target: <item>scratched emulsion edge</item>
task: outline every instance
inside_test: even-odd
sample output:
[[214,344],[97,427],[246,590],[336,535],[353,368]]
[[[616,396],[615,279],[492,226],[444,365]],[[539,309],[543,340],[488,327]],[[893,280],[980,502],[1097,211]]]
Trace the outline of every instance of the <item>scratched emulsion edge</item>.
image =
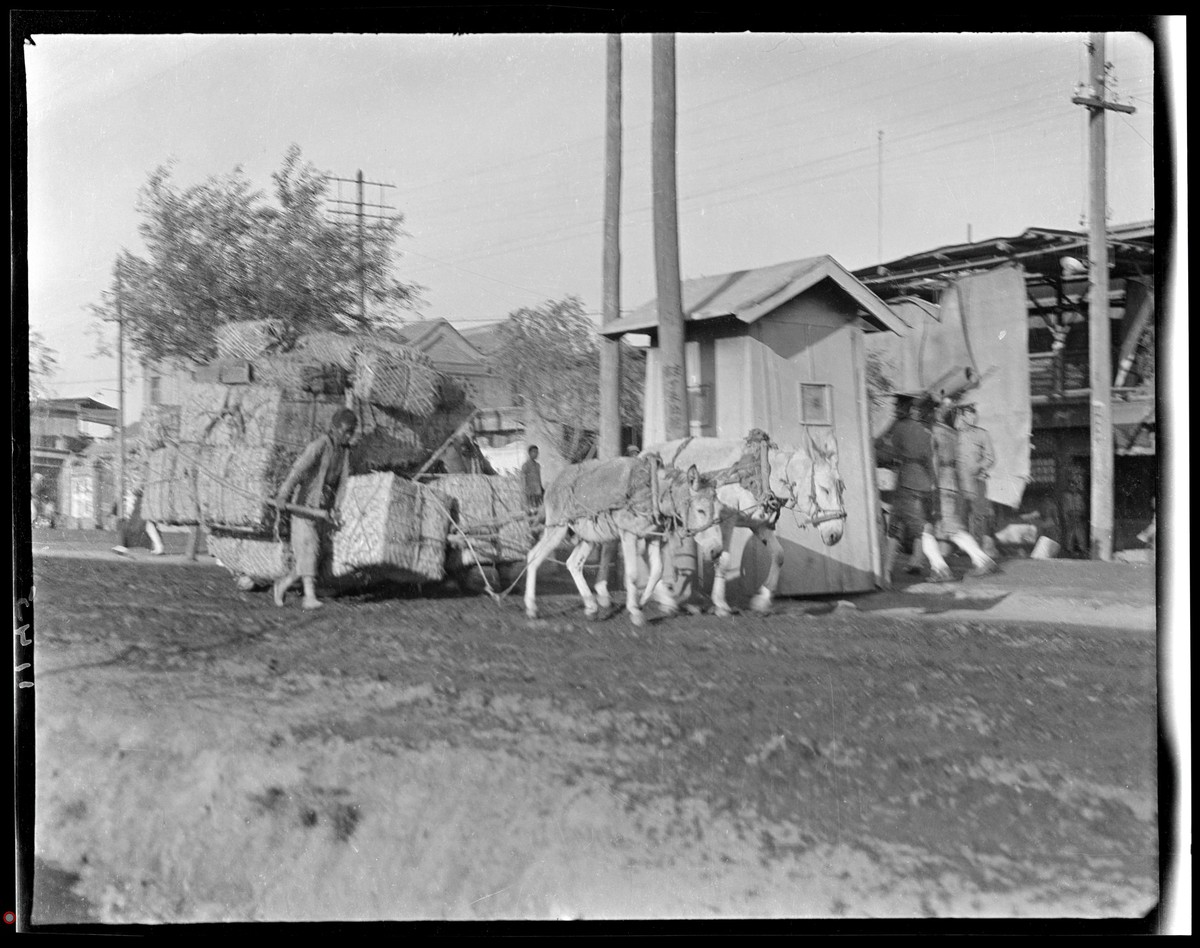
[[10,374],[11,449],[13,481],[12,512],[14,618],[14,783],[14,829],[15,883],[4,891],[15,894],[16,905],[3,904],[3,911],[16,910],[15,926],[19,931],[29,927],[33,898],[34,734],[34,591],[32,567],[32,525],[28,515],[27,486],[30,480],[28,331],[28,209],[27,116],[25,55],[34,49],[32,35],[42,17],[31,11],[10,12],[10,184],[11,188],[10,325],[11,329]]

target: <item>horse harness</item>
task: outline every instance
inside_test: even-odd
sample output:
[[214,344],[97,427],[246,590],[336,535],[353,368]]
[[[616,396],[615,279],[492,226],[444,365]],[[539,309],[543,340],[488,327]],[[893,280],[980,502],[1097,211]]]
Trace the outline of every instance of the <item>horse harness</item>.
[[[678,486],[679,472],[672,467],[664,464],[662,458],[656,454],[651,454],[646,456],[650,463],[650,471],[652,515],[659,527],[665,532],[669,531],[681,539],[689,539],[710,528],[716,520],[715,509],[703,524],[695,528],[688,528],[689,511],[692,506],[690,484],[684,512],[680,515],[679,504],[675,501],[674,491]],[[657,473],[660,466],[674,483],[668,483],[662,497],[660,497]],[[666,512],[662,501],[664,497],[670,501],[671,512]],[[676,459],[682,450],[682,444],[671,460]]]

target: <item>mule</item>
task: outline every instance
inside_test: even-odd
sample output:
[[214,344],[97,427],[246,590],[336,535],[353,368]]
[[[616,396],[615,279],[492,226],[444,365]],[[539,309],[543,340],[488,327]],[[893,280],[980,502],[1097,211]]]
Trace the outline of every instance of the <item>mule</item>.
[[[843,501],[844,487],[839,471],[837,443],[832,431],[819,440],[808,433],[806,448],[775,445],[769,442],[698,437],[671,441],[646,447],[646,451],[657,453],[670,467],[694,466],[718,483],[717,496],[724,512],[720,522],[722,549],[716,561],[711,597],[716,614],[724,618],[733,614],[725,596],[728,578],[739,575],[741,562],[732,555],[733,530],[745,527],[767,548],[769,557],[768,575],[749,603],[751,610],[764,616],[770,612],[785,559],[782,546],[776,535],[775,524],[781,515],[793,516],[803,527],[814,526],[825,546],[835,546],[842,538],[847,515]],[[759,477],[745,478],[747,450],[765,454]],[[660,591],[655,593],[661,606],[670,610],[676,604]]]
[[[566,563],[583,601],[586,616],[593,618],[612,604],[605,582],[594,593],[583,574],[583,567],[594,546],[619,541],[625,566],[626,608],[632,623],[640,627],[645,621],[642,608],[655,592],[662,574],[662,546],[669,535],[693,537],[701,549],[714,558],[722,552],[721,520],[725,515],[714,485],[693,466],[685,473],[650,461],[647,488],[640,497],[630,496],[622,506],[583,516],[575,488],[583,475],[593,479],[591,484],[628,484],[648,458],[621,458],[569,466],[547,489],[544,499],[546,530],[527,556],[527,572],[524,601],[527,617],[537,619],[536,578],[538,568],[570,533],[577,542]],[[645,540],[651,567],[644,591],[639,595],[637,583],[638,540]]]

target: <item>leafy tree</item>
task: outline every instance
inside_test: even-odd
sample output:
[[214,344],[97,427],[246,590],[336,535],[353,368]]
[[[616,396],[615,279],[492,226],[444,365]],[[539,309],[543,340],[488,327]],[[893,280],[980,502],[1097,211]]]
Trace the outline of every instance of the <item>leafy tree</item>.
[[32,402],[51,397],[52,393],[48,380],[54,373],[58,364],[55,351],[46,344],[43,335],[37,331],[29,331],[29,400]]
[[[306,331],[394,324],[399,314],[415,304],[420,287],[399,281],[393,273],[402,215],[371,221],[364,233],[361,268],[366,288],[366,317],[359,317],[359,246],[357,229],[326,220],[327,179],[292,146],[273,177],[275,204],[254,187],[241,168],[183,189],[174,182],[170,163],[153,170],[137,199],[144,256],[123,250],[117,261],[124,325],[133,348],[148,360],[203,361],[215,355],[215,327],[221,323],[272,317],[283,321],[285,341]],[[91,309],[105,321],[116,318],[117,291],[115,283]]]
[[[561,300],[549,300],[536,307],[517,309],[500,325],[500,341],[493,357],[518,401],[561,434],[556,449],[569,461],[581,460],[594,442],[599,425],[599,354],[596,329],[577,297],[570,296]],[[620,411],[623,425],[641,426],[644,382],[644,356],[638,349],[622,345]]]

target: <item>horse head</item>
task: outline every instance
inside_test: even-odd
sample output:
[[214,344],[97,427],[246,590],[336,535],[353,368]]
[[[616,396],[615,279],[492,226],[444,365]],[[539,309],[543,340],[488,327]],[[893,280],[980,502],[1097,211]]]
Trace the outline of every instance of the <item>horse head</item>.
[[661,467],[659,472],[669,478],[675,475],[674,489],[670,491],[675,512],[675,519],[679,525],[677,535],[683,538],[694,539],[698,547],[710,558],[716,558],[722,550],[722,534],[720,522],[725,512],[717,494],[717,484],[702,475],[693,463],[686,472],[686,484],[681,486],[678,481],[676,472]]
[[818,440],[806,428],[807,450],[794,451],[786,462],[784,475],[791,497],[791,503],[805,518],[807,522],[816,526],[823,543],[828,546],[836,545],[842,538],[846,513],[843,497],[844,487],[838,465],[838,452],[836,439],[831,430]]
[[831,546],[839,542],[843,535],[846,512],[844,501],[844,483],[839,472],[837,440],[832,431],[828,431],[819,443],[809,432],[809,438],[812,449],[812,491],[810,497],[811,516],[825,544]]

